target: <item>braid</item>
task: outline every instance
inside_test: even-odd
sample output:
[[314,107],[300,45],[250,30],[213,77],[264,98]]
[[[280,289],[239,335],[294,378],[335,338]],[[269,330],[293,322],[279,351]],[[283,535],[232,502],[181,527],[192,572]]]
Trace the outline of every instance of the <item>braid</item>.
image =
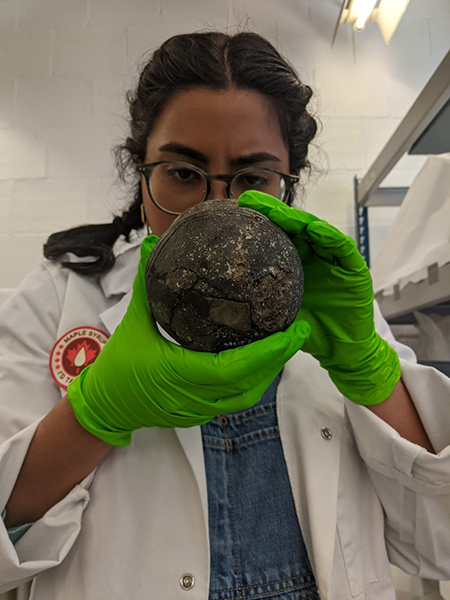
[[124,236],[128,242],[131,231],[140,229],[143,225],[141,218],[141,212],[140,207],[142,202],[141,195],[137,194],[133,203],[127,211],[120,216],[116,216],[113,221],[119,229],[120,234]]
[[51,234],[43,247],[44,255],[47,259],[54,260],[59,258],[68,251],[80,257],[94,257],[94,260],[87,262],[74,262],[62,261],[63,266],[81,274],[88,275],[101,274],[111,269],[115,263],[115,257],[112,249],[119,236],[123,235],[128,242],[131,230],[139,230],[142,226],[140,211],[141,200],[138,196],[130,208],[120,216],[116,216],[111,224],[86,225]]

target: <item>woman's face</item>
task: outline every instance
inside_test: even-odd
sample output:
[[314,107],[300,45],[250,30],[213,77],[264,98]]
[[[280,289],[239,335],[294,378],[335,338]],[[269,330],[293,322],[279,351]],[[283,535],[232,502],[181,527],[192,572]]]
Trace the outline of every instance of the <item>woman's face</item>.
[[[147,141],[145,163],[168,160],[185,162],[195,165],[210,174],[231,174],[245,167],[266,167],[289,174],[289,160],[288,149],[283,139],[278,121],[271,108],[268,100],[258,93],[244,90],[218,91],[202,87],[179,93],[170,100],[164,109]],[[167,229],[176,217],[160,210],[151,200],[143,176],[141,183],[147,220],[153,233],[159,236]],[[226,198],[226,183],[214,180],[211,184],[211,192],[207,199]]]

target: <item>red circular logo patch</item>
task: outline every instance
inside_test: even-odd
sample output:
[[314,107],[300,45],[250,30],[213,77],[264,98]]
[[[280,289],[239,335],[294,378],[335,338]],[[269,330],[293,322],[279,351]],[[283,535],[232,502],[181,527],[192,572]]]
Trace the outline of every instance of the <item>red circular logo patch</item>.
[[51,375],[57,384],[65,390],[72,381],[83,369],[94,361],[107,341],[109,336],[102,331],[91,327],[78,327],[67,332],[56,342],[51,352],[49,363]]

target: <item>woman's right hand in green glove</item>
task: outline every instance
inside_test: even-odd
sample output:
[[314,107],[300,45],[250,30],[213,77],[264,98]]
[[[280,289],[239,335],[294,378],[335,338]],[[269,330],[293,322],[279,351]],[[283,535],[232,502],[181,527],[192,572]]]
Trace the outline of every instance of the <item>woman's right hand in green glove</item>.
[[284,331],[244,346],[224,351],[216,354],[187,350],[167,340],[159,333],[148,303],[145,286],[145,268],[151,252],[158,239],[155,235],[143,239],[141,247],[141,258],[133,286],[132,296],[126,314],[94,362],[83,370],[68,387],[68,397],[78,421],[87,430],[109,444],[120,446],[129,445],[132,431],[144,427],[189,427],[204,424],[217,415],[245,409],[255,404],[288,360],[303,346],[310,334],[310,324],[297,319]]

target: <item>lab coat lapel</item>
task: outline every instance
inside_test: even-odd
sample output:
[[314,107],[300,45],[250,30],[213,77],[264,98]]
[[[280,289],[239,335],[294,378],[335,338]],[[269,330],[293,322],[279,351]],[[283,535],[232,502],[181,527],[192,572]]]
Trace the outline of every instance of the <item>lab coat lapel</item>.
[[[197,483],[204,512],[206,530],[208,530],[208,511],[206,477],[202,440],[200,427],[192,427],[190,428],[175,428],[176,434],[192,468],[193,474]],[[111,335],[123,318],[125,314],[131,299],[132,291],[128,291],[119,302],[100,314],[99,317]],[[126,278],[128,279],[128,290],[132,285],[132,281],[136,272],[137,264],[132,268],[124,268],[116,279],[112,274],[104,285],[104,289],[107,289],[109,293],[118,293],[118,290],[125,290],[127,285]]]
[[[277,407],[280,434],[300,525],[317,584],[323,597],[329,597],[335,542],[337,513],[338,485],[340,462],[340,450],[344,413],[344,400],[331,381],[327,373],[312,356],[299,351],[285,366],[278,390]],[[327,439],[331,431],[332,437]]]
[[110,335],[112,334],[125,315],[127,309],[131,299],[131,292],[129,292],[116,304],[100,314],[99,317],[105,326]]
[[205,530],[209,532],[208,523],[208,510],[207,491],[206,472],[204,458],[203,446],[200,426],[186,428],[175,428],[175,431],[187,457],[196,480],[203,508],[203,512],[205,520]]

